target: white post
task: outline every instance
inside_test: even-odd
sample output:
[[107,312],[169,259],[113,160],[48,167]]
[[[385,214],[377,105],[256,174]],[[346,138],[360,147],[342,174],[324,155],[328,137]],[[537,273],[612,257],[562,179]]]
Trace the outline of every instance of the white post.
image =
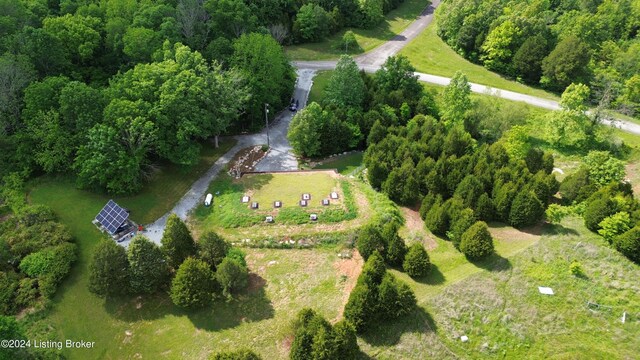
[[626,312],[623,312],[623,315],[621,320],[624,325],[626,318]]

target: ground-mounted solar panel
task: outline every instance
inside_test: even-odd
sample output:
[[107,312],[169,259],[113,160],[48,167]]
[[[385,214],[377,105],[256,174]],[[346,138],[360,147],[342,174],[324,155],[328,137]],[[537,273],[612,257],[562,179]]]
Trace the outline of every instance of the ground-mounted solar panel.
[[103,208],[96,217],[95,220],[99,222],[111,235],[115,234],[120,227],[125,223],[129,215],[127,211],[118,205],[112,200],[109,200],[107,204]]

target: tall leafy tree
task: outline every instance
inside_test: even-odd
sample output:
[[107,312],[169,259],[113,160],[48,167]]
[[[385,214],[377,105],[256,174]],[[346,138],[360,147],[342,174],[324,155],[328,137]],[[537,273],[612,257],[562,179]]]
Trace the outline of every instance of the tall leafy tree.
[[22,56],[17,56],[9,54],[0,56],[0,135],[15,132],[19,124],[20,112],[22,105],[22,95],[24,90],[35,77],[35,72],[32,66],[26,58]]
[[244,34],[234,42],[234,54],[231,61],[231,65],[239,70],[246,77],[252,96],[246,105],[246,112],[243,118],[243,127],[257,128],[264,124],[264,104],[268,103],[272,108],[277,109],[287,105],[293,90],[295,74],[281,46],[269,35],[254,33],[250,34]]
[[454,75],[444,91],[441,112],[441,116],[448,124],[458,123],[462,123],[466,114],[471,108],[472,104],[470,96],[471,88],[466,76],[461,71],[457,71]]
[[300,7],[296,15],[296,18],[293,24],[293,32],[296,37],[305,42],[316,42],[321,40],[329,34],[330,26],[330,17],[326,10],[320,6],[312,3],[308,3]]
[[194,256],[196,253],[197,247],[191,234],[185,223],[175,214],[171,214],[168,218],[162,240],[162,250],[166,255],[170,265],[176,269],[187,257]]
[[86,63],[96,55],[101,45],[101,31],[102,23],[99,18],[88,16],[67,14],[57,17],[48,17],[43,20],[43,29],[51,35],[58,38],[65,49],[70,58],[77,63]]
[[343,55],[339,60],[334,71],[332,73],[328,83],[324,90],[324,103],[331,104],[341,108],[346,107],[362,108],[365,92],[365,85],[356,62],[349,55]]

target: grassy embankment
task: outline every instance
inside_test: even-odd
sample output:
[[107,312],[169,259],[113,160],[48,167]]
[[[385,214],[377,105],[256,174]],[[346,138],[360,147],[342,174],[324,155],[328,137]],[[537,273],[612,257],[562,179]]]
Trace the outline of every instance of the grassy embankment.
[[348,54],[354,55],[371,50],[376,47],[391,39],[396,35],[400,33],[415,20],[418,15],[425,9],[429,2],[424,0],[405,0],[398,8],[388,13],[385,17],[385,21],[370,29],[352,29],[346,28],[333,35],[321,42],[289,46],[285,48],[287,55],[293,60],[321,60],[336,59],[341,55],[345,53],[345,49],[340,45],[342,37],[346,31],[350,30],[354,32],[359,47],[354,49],[349,49]]

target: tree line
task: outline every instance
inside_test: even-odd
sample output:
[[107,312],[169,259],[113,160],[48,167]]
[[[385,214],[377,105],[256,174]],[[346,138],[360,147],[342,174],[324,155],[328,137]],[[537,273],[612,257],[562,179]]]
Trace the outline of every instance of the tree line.
[[545,1],[483,0],[449,0],[442,2],[437,11],[438,35],[449,45],[464,57],[489,69],[533,85],[540,85],[554,91],[562,91],[572,83],[583,83],[592,89],[590,99],[595,103],[602,103],[629,115],[638,116],[640,112],[640,44],[638,37],[640,26],[640,0],[593,0]]
[[[223,133],[258,129],[264,121],[264,102],[280,109],[288,103],[295,81],[295,74],[280,45],[269,32],[250,27],[231,35],[214,26],[207,8],[222,11],[213,1],[182,0],[178,1],[41,1],[25,2],[2,0],[0,20],[0,147],[0,178],[17,171],[23,178],[44,173],[71,173],[77,176],[79,186],[119,194],[137,192],[150,173],[153,164],[164,161],[186,166],[197,163],[202,140],[217,137]],[[231,4],[245,4],[241,1],[222,1]],[[220,18],[219,24],[231,25]]]

